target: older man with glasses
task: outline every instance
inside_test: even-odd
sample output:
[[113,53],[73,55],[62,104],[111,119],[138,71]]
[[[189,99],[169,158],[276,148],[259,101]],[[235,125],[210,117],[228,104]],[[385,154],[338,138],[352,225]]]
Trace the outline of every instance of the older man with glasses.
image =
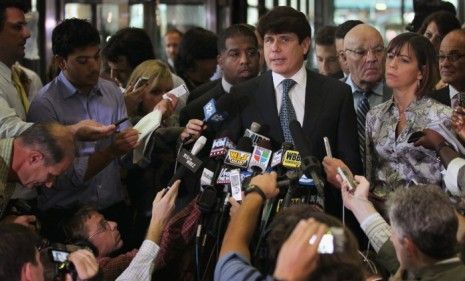
[[465,102],[464,96],[465,92],[465,31],[461,29],[457,29],[447,34],[442,41],[440,47],[438,57],[441,80],[449,86],[432,92],[431,97],[448,106],[455,107],[458,105],[464,105],[459,102],[461,98]]

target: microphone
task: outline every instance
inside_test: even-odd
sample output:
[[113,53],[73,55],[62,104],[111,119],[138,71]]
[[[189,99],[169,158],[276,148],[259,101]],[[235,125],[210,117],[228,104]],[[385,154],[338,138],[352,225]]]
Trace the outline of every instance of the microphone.
[[236,149],[229,149],[226,155],[224,162],[225,167],[222,168],[220,175],[218,179],[218,183],[225,184],[230,184],[231,190],[231,195],[237,200],[241,200],[242,198],[241,194],[242,188],[241,170],[246,170],[248,166],[252,154],[251,153],[253,149],[251,139],[246,137],[241,137],[238,142]]
[[253,144],[253,145],[257,145],[261,142],[263,141],[267,141],[270,142],[270,138],[264,136],[258,133],[260,132],[261,126],[260,124],[256,122],[252,122],[252,123],[249,129],[246,129],[244,133],[244,137],[247,137],[251,139]]
[[192,148],[191,149],[191,154],[196,155],[202,150],[205,145],[207,141],[206,137],[204,136],[200,136],[194,144]]
[[296,147],[300,153],[301,157],[301,170],[308,178],[312,178],[315,184],[318,194],[317,199],[319,204],[324,208],[324,185],[319,175],[319,171],[321,170],[321,165],[319,161],[315,157],[311,155],[310,145],[306,138],[302,128],[300,124],[297,120],[292,120],[289,125],[290,131]]
[[238,142],[236,149],[229,149],[227,152],[224,162],[226,165],[237,167],[243,169],[247,169],[251,155],[252,150],[253,152],[252,142],[250,138],[246,137],[241,137]]
[[206,143],[206,138],[202,136],[194,143],[191,153],[185,149],[181,149],[180,153],[178,154],[177,161],[182,164],[176,171],[170,180],[167,186],[170,186],[177,180],[182,178],[189,172],[195,173],[199,169],[203,162],[194,156],[199,153]]

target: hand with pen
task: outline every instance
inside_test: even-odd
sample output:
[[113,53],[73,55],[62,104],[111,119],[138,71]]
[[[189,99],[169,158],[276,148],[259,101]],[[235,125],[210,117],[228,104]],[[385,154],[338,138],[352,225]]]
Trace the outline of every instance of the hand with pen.
[[114,156],[119,156],[123,155],[137,147],[139,143],[138,144],[139,133],[136,129],[132,128],[128,128],[120,132],[117,133],[115,139],[111,145],[110,146],[111,151]]

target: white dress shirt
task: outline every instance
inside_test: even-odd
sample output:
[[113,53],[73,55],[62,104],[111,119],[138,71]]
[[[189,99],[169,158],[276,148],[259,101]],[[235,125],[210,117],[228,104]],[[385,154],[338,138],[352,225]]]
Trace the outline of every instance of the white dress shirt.
[[[289,93],[289,96],[295,111],[297,120],[302,125],[303,125],[305,109],[306,88],[307,78],[307,72],[304,63],[299,71],[289,78],[295,81],[296,85],[292,87]],[[286,78],[278,73],[272,72],[273,83],[276,95],[276,101],[278,113],[280,112],[282,100],[283,90],[283,86],[281,82]]]

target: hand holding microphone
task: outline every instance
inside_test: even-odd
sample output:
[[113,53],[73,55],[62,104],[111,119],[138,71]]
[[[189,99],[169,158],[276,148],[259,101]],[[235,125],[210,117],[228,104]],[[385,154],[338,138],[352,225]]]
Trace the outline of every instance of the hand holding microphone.
[[197,119],[190,119],[185,128],[182,132],[180,136],[181,139],[184,144],[192,143],[194,141],[199,138],[202,133],[207,127],[207,126],[204,122],[204,121]]

